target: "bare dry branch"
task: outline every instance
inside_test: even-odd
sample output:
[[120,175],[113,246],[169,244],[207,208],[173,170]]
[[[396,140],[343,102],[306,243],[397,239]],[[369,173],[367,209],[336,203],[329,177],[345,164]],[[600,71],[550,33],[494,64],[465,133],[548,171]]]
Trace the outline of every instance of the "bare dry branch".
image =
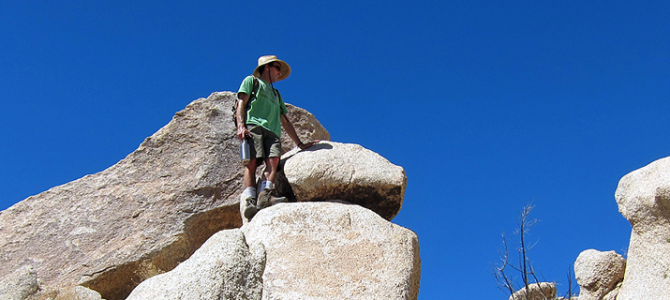
[[[496,267],[494,276],[500,288],[512,295],[517,291],[513,279],[507,271],[508,267],[520,274],[522,283],[522,287],[529,291],[532,279],[538,284],[540,283],[531,264],[528,255],[528,251],[537,243],[533,243],[530,247],[526,239],[531,227],[538,222],[534,219],[530,219],[529,215],[533,208],[533,205],[528,205],[523,208],[515,234],[519,235],[519,248],[517,248],[517,264],[510,263],[510,255],[506,235],[502,233],[504,250],[500,255],[502,263],[499,267]],[[524,298],[528,299],[530,293],[526,293]]]

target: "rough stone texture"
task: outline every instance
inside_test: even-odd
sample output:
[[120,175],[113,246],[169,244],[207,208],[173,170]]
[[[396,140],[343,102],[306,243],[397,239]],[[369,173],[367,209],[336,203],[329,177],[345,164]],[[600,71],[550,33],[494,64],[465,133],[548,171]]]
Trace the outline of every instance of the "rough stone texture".
[[[293,125],[298,135],[304,143],[319,140],[330,141],[330,134],[311,113],[301,108],[300,108],[287,103],[286,104],[288,110],[287,117]],[[281,139],[283,154],[297,147],[284,130],[282,130]]]
[[663,158],[628,174],[620,180],[615,196],[621,213],[632,224],[631,240],[628,250],[626,270],[623,283],[617,299],[624,300],[667,299],[670,294],[670,158]]
[[417,299],[420,279],[420,263],[418,239],[415,233],[385,220],[373,212],[357,205],[328,202],[281,203],[260,211],[251,222],[241,227],[249,244],[262,243],[265,249],[267,257],[263,281],[263,300],[285,299],[328,299]]
[[242,233],[239,229],[223,230],[214,235],[206,242],[187,260],[170,272],[153,277],[140,284],[130,295],[126,300],[169,300],[188,299],[192,300],[229,299],[260,299],[262,288],[261,278],[263,273],[265,260],[265,253],[261,244],[257,244],[249,249]]
[[37,291],[39,287],[38,286],[37,277],[35,272],[31,266],[24,266],[5,276],[0,281],[0,299],[5,300],[22,300],[26,299]]
[[574,266],[575,272],[575,276],[580,287],[580,300],[600,300],[613,290],[617,284],[623,280],[626,266],[626,261],[622,256],[613,251],[602,252],[594,249],[588,249],[579,254]]
[[98,293],[82,286],[76,286],[75,289],[76,300],[102,300],[101,295]]
[[49,289],[45,290],[41,289],[33,295],[27,298],[27,300],[103,300],[99,293],[82,286],[70,286],[66,287],[62,287],[55,289]]
[[519,290],[509,297],[509,300],[540,300],[555,299],[556,295],[556,288],[554,283],[544,282],[529,284],[528,289],[525,288],[525,287]]
[[[346,144],[334,142],[322,142],[309,149],[301,151],[294,150],[283,156],[283,174],[290,185],[297,201],[320,201],[334,199],[344,199],[348,202],[358,204],[371,210],[388,220],[392,220],[398,213],[402,206],[407,180],[404,169],[391,163],[380,155],[355,144]],[[280,186],[283,177],[279,176],[277,180]]]
[[618,296],[618,294],[622,285],[622,282],[618,282],[612,290],[603,296],[602,300],[616,300]]
[[28,198],[0,213],[0,278],[4,278],[18,268],[29,265],[33,266],[45,290],[81,284],[98,292],[107,300],[124,299],[132,289],[150,274],[170,270],[186,259],[211,235],[223,229],[240,227],[242,223],[239,213],[239,195],[242,186],[243,168],[239,161],[239,141],[236,137],[231,108],[236,98],[233,92],[212,93],[207,99],[198,99],[176,114],[171,122],[143,142],[138,149],[110,168]]

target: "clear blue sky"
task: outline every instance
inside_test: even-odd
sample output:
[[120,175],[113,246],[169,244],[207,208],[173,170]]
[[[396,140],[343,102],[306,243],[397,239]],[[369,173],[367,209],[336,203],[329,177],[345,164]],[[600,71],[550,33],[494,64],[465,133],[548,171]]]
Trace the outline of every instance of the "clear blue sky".
[[404,205],[394,222],[418,233],[421,247],[422,277],[419,299],[507,299],[492,277],[492,264],[497,263],[503,230],[512,237],[521,208],[531,201],[536,207],[531,216],[539,220],[529,234],[536,244],[529,256],[543,279],[559,282],[559,294],[567,290],[565,277],[579,253],[584,249],[613,250],[623,254],[628,246],[630,225],[618,212],[613,195],[620,177],[670,153],[670,1],[557,1],[535,0],[491,1],[153,1],[0,1],[0,98],[3,104],[0,122],[0,210],[50,188],[105,169],[124,158],[193,100],[217,91],[236,91],[242,78],[252,72],[259,55],[275,54],[292,65],[292,76],[277,85],[286,101],[311,111],[329,131],[334,141],[361,144],[405,168],[409,180]]

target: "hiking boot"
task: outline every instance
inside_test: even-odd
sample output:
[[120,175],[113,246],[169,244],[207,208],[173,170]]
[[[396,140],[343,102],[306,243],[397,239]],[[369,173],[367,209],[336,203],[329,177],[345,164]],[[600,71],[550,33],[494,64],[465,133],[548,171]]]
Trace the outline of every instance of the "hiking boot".
[[283,202],[288,202],[288,199],[285,197],[277,197],[273,196],[274,192],[274,190],[266,188],[259,194],[258,201],[257,209],[260,210],[272,205]]
[[274,205],[278,203],[287,203],[288,201],[289,200],[285,197],[272,197],[270,202],[270,206]]
[[250,197],[245,200],[246,202],[246,206],[243,213],[245,217],[249,220],[250,220],[254,217],[258,210],[256,206],[256,199],[252,197]]

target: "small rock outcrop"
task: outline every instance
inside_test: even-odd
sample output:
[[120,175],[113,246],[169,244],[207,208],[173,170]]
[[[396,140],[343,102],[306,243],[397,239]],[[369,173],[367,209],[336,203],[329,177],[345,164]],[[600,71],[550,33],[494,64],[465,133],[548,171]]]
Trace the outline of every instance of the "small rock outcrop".
[[283,171],[297,201],[319,201],[337,199],[360,205],[374,211],[387,220],[392,220],[398,213],[402,206],[407,180],[404,169],[399,166],[393,164],[378,154],[359,145],[333,142],[322,142],[309,149],[297,152],[290,152],[283,156]]
[[265,253],[262,245],[258,244],[254,247],[248,247],[242,233],[239,229],[231,229],[218,232],[209,239],[187,260],[179,265],[170,272],[152,277],[140,284],[130,295],[126,300],[173,300],[183,299],[196,300],[223,299],[261,299],[262,285],[262,278],[265,261]]
[[632,225],[631,239],[628,251],[626,269],[623,282],[617,298],[619,300],[647,300],[667,299],[670,294],[670,158],[663,158],[628,174],[621,179],[617,188],[615,196],[621,213]]
[[539,283],[529,284],[527,288],[525,287],[517,291],[509,297],[509,300],[548,300],[555,299],[557,291],[556,288],[555,283],[545,282],[541,282]]
[[580,291],[579,300],[592,300],[615,299],[618,292],[617,286],[623,279],[626,266],[626,260],[614,251],[603,252],[593,249],[582,251],[578,257],[574,265],[575,275],[577,282],[580,286]]
[[[239,228],[242,224],[239,214],[239,194],[242,186],[243,170],[239,161],[239,141],[236,137],[231,108],[236,98],[235,92],[212,93],[207,99],[198,99],[176,114],[171,122],[143,142],[138,149],[110,168],[57,187],[26,199],[0,213],[0,278],[5,278],[22,267],[29,266],[34,269],[43,291],[77,285],[82,285],[100,293],[103,298],[109,300],[125,299],[135,286],[153,274],[171,270],[189,257],[213,234],[224,229]],[[304,140],[327,139],[327,132],[310,114],[292,106],[288,110],[299,134]],[[301,120],[302,116],[310,120]]]

